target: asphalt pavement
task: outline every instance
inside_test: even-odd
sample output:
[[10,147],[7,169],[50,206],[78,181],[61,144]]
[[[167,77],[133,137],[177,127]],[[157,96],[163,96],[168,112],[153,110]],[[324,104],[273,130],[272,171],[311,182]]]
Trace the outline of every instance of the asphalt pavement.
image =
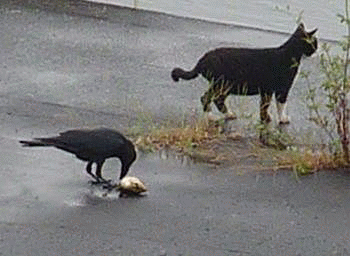
[[[66,153],[53,149],[29,149],[21,147],[17,140],[50,135],[72,128],[104,126],[117,129],[127,134],[130,127],[142,124],[150,120],[154,121],[177,118],[193,111],[200,111],[199,97],[208,86],[203,78],[180,84],[171,81],[170,72],[173,67],[191,68],[200,56],[209,49],[221,46],[243,46],[258,47],[280,45],[289,35],[180,18],[158,13],[98,5],[94,5],[87,11],[74,12],[70,9],[40,9],[36,6],[2,5],[0,11],[0,121],[0,255],[346,255],[350,255],[349,176],[347,172],[320,172],[314,175],[298,178],[290,172],[254,172],[247,167],[214,168],[205,164],[194,164],[190,160],[162,152],[151,154],[140,153],[129,174],[141,178],[149,188],[147,195],[139,198],[119,198],[116,192],[103,197],[103,190],[88,183],[89,178],[84,169],[85,164]],[[315,135],[315,129],[310,130],[301,97],[305,94],[305,82],[298,78],[291,92],[288,111],[292,121],[291,130],[303,136]],[[119,176],[120,164],[117,160],[108,160],[103,171],[104,176],[115,179]],[[252,97],[241,102],[257,119],[258,97]],[[303,60],[303,68],[317,71],[318,56]],[[311,76],[312,81],[318,81],[320,75],[316,72]],[[231,106],[238,102],[233,98]]]

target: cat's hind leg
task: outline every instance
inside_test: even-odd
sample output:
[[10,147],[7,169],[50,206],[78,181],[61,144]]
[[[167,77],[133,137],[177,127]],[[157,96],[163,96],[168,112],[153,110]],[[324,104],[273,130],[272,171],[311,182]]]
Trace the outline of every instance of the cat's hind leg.
[[237,118],[237,117],[233,112],[229,111],[226,105],[225,106],[225,101],[228,95],[229,94],[223,94],[225,95],[220,95],[214,99],[214,102],[218,110],[225,115],[224,119],[227,120],[232,120]]
[[220,83],[222,84],[218,84],[215,88],[214,100],[213,100],[218,110],[225,115],[225,120],[230,120],[235,119],[237,118],[235,114],[228,110],[227,105],[226,107],[225,101],[228,96],[230,93],[230,84],[228,83]]
[[209,90],[208,91],[204,93],[204,94],[201,98],[201,102],[203,106],[203,110],[205,114],[205,118],[209,121],[213,121],[213,122],[217,121],[217,117],[211,113],[211,106],[212,96],[213,98],[212,93],[209,88]]
[[206,112],[210,112],[211,110],[211,104],[214,93],[214,89],[212,84],[209,89],[202,95],[200,99],[203,107],[203,111]]
[[219,121],[218,120],[219,118],[213,114],[211,112],[211,103],[215,94],[215,83],[212,83],[208,90],[205,92],[201,98],[201,102],[203,107],[203,110],[205,114],[205,117],[208,121],[213,122]]

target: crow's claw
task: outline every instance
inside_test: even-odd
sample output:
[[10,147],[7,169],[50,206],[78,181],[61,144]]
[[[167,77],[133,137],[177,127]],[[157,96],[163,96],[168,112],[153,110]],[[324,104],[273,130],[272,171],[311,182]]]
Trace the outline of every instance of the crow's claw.
[[92,185],[99,185],[105,182],[95,180],[91,180],[88,182]]
[[102,188],[107,190],[110,191],[116,188],[117,186],[117,184],[113,184],[109,183],[108,184],[104,184],[102,187]]

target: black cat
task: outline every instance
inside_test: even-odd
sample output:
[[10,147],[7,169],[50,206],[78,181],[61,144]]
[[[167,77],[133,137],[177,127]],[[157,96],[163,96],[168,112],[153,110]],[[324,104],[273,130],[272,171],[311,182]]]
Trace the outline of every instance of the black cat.
[[266,122],[270,122],[271,118],[268,111],[272,96],[274,93],[276,98],[279,123],[289,123],[288,117],[284,113],[285,106],[288,94],[298,70],[302,55],[310,56],[317,50],[317,39],[313,36],[317,30],[317,28],[310,32],[306,31],[302,22],[293,34],[284,44],[279,47],[273,48],[251,49],[247,48],[218,48],[208,52],[200,59],[192,71],[185,71],[180,68],[174,68],[171,74],[173,80],[177,82],[181,78],[187,80],[194,79],[200,74],[210,82],[210,87],[206,93],[201,97],[204,112],[209,112],[211,103],[213,100],[219,111],[223,113],[228,117],[233,114],[228,112],[224,102],[229,94],[248,95],[253,95],[260,94],[261,98],[260,105],[260,120]]

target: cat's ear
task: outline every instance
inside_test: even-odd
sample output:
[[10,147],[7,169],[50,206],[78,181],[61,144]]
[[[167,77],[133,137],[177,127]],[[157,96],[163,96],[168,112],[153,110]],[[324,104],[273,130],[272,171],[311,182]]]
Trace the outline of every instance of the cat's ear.
[[310,32],[308,32],[308,34],[310,37],[314,35],[317,31],[318,29],[317,28],[315,29]]
[[304,23],[301,22],[298,27],[298,29],[304,31],[305,29]]

